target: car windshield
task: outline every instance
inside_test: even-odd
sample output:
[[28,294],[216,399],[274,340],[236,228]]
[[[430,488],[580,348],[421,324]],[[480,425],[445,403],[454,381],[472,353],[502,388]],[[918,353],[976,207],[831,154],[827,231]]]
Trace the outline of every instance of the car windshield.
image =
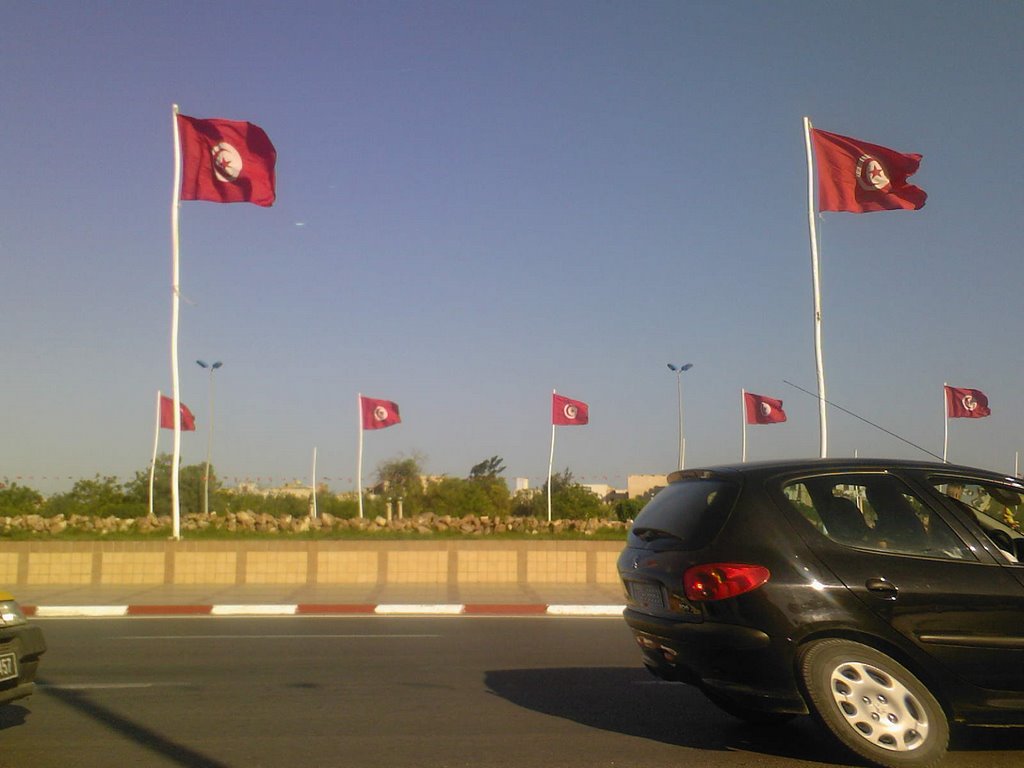
[[659,492],[637,517],[630,534],[631,538],[647,542],[660,541],[689,549],[697,549],[706,545],[720,530],[738,494],[739,488],[737,484],[717,479],[702,478],[675,482]]

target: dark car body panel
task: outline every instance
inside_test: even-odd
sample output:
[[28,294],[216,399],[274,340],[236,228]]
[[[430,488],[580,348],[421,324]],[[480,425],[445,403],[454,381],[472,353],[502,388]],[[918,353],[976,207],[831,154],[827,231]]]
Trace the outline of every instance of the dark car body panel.
[[[899,660],[934,688],[954,719],[981,724],[1024,724],[1024,565],[1011,565],[999,557],[976,522],[946,502],[929,484],[930,475],[954,473],[1004,483],[1013,479],[980,470],[927,463],[869,460],[810,460],[742,465],[674,473],[669,484],[719,479],[739,489],[714,536],[705,541],[665,540],[646,541],[631,534],[617,564],[628,594],[624,618],[635,634],[645,665],[658,677],[691,683],[754,709],[782,712],[807,712],[795,671],[801,648],[811,639],[841,637],[870,645]],[[927,508],[933,528],[951,531],[962,551],[950,556],[925,556],[840,544],[814,527],[782,497],[780,489],[795,478],[840,474],[883,476],[902,485]],[[751,592],[727,599],[694,603],[686,599],[682,576],[688,566],[716,562],[740,562],[768,567],[770,581]],[[642,512],[633,527],[645,523]]]
[[40,658],[46,649],[42,631],[38,626],[26,624],[0,628],[0,655],[14,653],[17,659],[18,669],[18,677],[0,682],[0,705],[31,695],[34,691],[34,681]]

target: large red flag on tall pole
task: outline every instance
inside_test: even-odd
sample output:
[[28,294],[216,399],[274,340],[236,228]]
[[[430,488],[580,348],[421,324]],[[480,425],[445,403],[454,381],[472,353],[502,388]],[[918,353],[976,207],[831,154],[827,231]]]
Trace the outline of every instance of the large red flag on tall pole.
[[181,200],[199,200],[223,203],[247,202],[266,207],[271,206],[275,200],[275,175],[276,151],[267,134],[253,123],[215,118],[200,119],[178,114],[177,123],[181,138],[183,177],[181,185]]
[[179,487],[180,449],[179,371],[177,350],[180,293],[179,224],[179,209],[181,200],[203,200],[221,203],[248,202],[264,207],[272,205],[275,199],[275,173],[276,151],[264,131],[251,123],[214,118],[202,119],[181,115],[176,104],[172,108],[174,147],[174,174],[171,215],[172,243],[172,305],[171,360],[174,437],[171,470],[172,537],[180,540],[180,510]]
[[918,170],[923,155],[912,153],[902,153],[879,145],[813,128],[812,135],[818,167],[819,210],[861,213],[888,210],[917,210],[925,205],[927,193],[906,180]]
[[[160,403],[160,428],[165,429],[174,429],[174,403],[173,399],[161,394]],[[181,431],[196,431],[196,419],[185,403],[179,401],[180,415],[180,427]]]
[[386,428],[401,422],[400,412],[397,403],[384,399],[365,397],[360,392],[357,396],[360,415],[359,441],[357,455],[357,487],[359,506],[359,518],[363,518],[362,469],[363,441],[363,431]]
[[991,415],[987,396],[980,389],[955,387],[944,384],[944,395],[945,407],[944,430],[943,462],[947,460],[948,451],[949,423],[949,418],[967,418],[974,419],[983,418]]
[[819,416],[819,435],[820,457],[827,458],[827,404],[823,361],[819,255],[814,203],[814,156],[818,157],[818,203],[820,211],[844,211],[858,213],[900,209],[921,209],[928,197],[923,190],[907,182],[907,178],[917,171],[921,158],[920,154],[901,153],[882,146],[813,128],[809,118],[804,117],[805,150],[807,159],[808,218],[812,268],[814,340]]

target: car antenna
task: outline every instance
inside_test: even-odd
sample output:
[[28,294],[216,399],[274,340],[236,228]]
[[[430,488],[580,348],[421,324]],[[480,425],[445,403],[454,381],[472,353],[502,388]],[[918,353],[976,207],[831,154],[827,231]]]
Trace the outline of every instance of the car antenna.
[[[826,404],[852,416],[869,425],[941,461],[945,461],[942,457],[926,449],[879,425],[872,422],[853,412],[826,399],[821,398]],[[818,400],[819,396],[787,380],[783,380],[784,383]]]

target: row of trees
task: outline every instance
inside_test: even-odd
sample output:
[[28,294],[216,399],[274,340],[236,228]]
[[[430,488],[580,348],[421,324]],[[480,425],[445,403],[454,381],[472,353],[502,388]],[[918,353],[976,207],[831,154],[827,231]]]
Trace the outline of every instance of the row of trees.
[[[547,516],[547,484],[538,491],[511,493],[502,475],[505,469],[503,460],[495,455],[473,466],[466,478],[445,477],[425,483],[421,456],[385,460],[376,469],[376,484],[364,499],[364,514],[371,517],[384,515],[389,502],[396,514],[399,498],[405,517],[426,513],[459,517],[468,516]],[[70,491],[45,498],[37,490],[15,484],[0,490],[0,517],[33,514],[48,516],[144,517],[149,511],[149,467],[125,483],[112,476],[78,480]],[[633,499],[606,503],[575,481],[568,468],[551,478],[552,511],[555,518],[610,518],[624,520],[635,518],[644,501]],[[224,489],[212,468],[209,481],[210,511],[216,513],[245,510],[277,516],[309,514],[310,498],[283,494],[265,495]],[[204,464],[181,466],[179,473],[179,503],[183,515],[202,511]],[[154,470],[154,512],[158,515],[170,515],[170,490],[171,456],[159,455]],[[340,496],[319,489],[316,498],[318,512],[346,518],[358,515],[358,500],[351,495]]]

